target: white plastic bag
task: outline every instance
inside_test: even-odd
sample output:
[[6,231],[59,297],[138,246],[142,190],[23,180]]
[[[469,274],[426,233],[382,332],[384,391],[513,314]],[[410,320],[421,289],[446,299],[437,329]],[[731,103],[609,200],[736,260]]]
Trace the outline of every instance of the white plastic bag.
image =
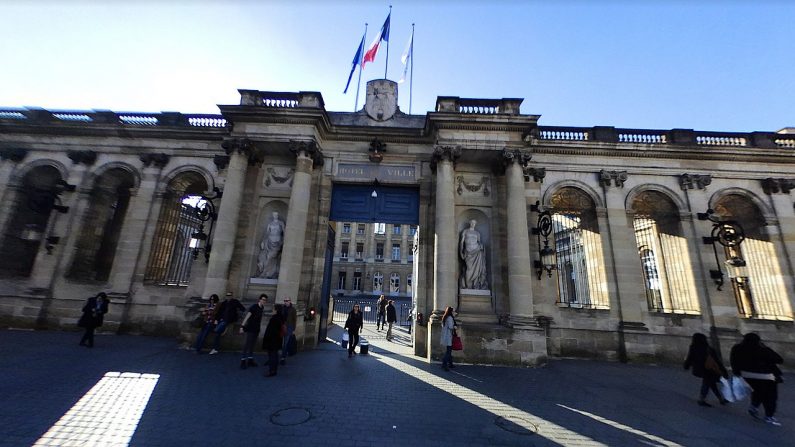
[[342,341],[344,342],[348,342],[349,340],[349,336],[348,332],[343,332],[342,337]]
[[347,331],[344,331],[342,334],[341,346],[343,349],[347,349],[349,341],[349,335]]
[[744,399],[751,394],[752,389],[742,377],[736,376],[732,376],[731,381],[731,387],[733,395],[735,401],[739,401]]
[[730,402],[735,402],[736,399],[732,390],[731,384],[728,379],[721,377],[718,386],[719,386],[719,390],[724,399]]

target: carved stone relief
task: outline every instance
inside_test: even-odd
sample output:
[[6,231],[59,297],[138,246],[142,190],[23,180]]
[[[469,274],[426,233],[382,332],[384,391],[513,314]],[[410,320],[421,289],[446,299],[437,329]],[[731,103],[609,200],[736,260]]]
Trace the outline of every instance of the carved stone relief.
[[264,177],[264,185],[267,187],[284,188],[288,188],[292,186],[293,179],[295,170],[291,168],[284,168],[270,167],[266,169]]
[[478,179],[468,181],[462,174],[456,177],[457,187],[457,191],[458,195],[471,195],[476,194],[485,196],[489,196],[491,192],[490,178],[487,176],[483,176]]

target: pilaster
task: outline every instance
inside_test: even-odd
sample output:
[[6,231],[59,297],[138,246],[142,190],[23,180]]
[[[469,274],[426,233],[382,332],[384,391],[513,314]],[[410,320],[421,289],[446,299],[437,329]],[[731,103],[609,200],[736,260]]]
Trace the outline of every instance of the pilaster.
[[436,172],[435,216],[434,267],[434,315],[438,318],[447,306],[456,307],[457,285],[457,239],[455,219],[454,180],[454,163],[461,153],[460,147],[452,146],[438,146],[434,148],[432,167]]
[[523,171],[530,159],[530,154],[519,150],[504,150],[502,154],[506,169],[505,176],[507,195],[507,248],[508,282],[510,309],[510,324],[515,325],[527,325],[534,313],[533,304],[532,277],[533,272],[530,260],[527,209]]

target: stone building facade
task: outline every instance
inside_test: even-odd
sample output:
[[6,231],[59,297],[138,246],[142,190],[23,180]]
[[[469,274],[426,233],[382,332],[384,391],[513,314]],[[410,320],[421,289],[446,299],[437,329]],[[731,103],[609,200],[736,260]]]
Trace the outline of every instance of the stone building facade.
[[[187,323],[210,294],[231,291],[250,303],[263,291],[280,301],[290,296],[303,317],[313,308],[321,311],[319,318],[301,318],[297,332],[303,349],[314,347],[323,336],[329,302],[341,272],[331,268],[341,252],[345,223],[376,214],[388,218],[368,220],[419,230],[411,252],[412,287],[418,310],[431,318],[415,328],[417,356],[439,358],[439,315],[448,305],[457,308],[466,361],[511,364],[538,364],[550,356],[580,356],[635,361],[680,361],[694,331],[705,332],[726,353],[742,333],[754,331],[791,361],[795,360],[793,317],[795,214],[791,192],[795,185],[795,134],[789,131],[740,133],[664,130],[539,126],[539,115],[520,114],[521,99],[471,99],[439,96],[434,112],[407,116],[396,107],[397,85],[389,80],[370,81],[365,108],[353,113],[327,111],[317,92],[283,93],[241,90],[241,104],[220,106],[220,115],[128,114],[99,111],[0,110],[0,222],[3,256],[0,262],[0,322],[15,327],[74,327],[85,297],[105,290],[112,299],[106,330],[192,337]],[[355,252],[356,234],[349,237],[349,254]],[[371,198],[374,187],[383,193]]]

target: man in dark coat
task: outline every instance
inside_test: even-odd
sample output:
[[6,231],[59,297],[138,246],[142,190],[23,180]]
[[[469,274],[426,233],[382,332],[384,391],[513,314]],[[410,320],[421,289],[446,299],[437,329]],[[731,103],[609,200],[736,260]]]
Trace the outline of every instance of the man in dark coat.
[[240,333],[246,335],[239,368],[244,369],[248,366],[258,366],[254,359],[253,354],[254,346],[260,332],[264,306],[267,302],[267,294],[261,294],[257,302],[250,306],[241,324]]
[[267,351],[268,355],[267,368],[267,372],[266,377],[271,377],[277,374],[279,358],[278,359],[279,350],[282,346],[283,337],[282,328],[284,323],[283,316],[283,307],[280,303],[273,306],[273,312],[265,331],[263,338],[263,349]]
[[783,358],[772,349],[762,343],[760,336],[755,333],[746,333],[741,342],[732,347],[730,358],[733,374],[744,378],[752,389],[751,400],[751,405],[747,411],[753,418],[759,418],[759,408],[760,404],[764,407],[765,415],[765,422],[779,427],[781,423],[774,417],[777,407],[777,384],[781,380],[781,371],[777,364],[783,363]]
[[396,308],[395,308],[393,300],[389,300],[386,309],[386,320],[388,325],[388,329],[386,335],[386,340],[390,341],[392,338],[392,326],[397,320]]
[[227,292],[224,302],[221,303],[216,314],[215,329],[216,334],[213,347],[209,354],[213,355],[219,353],[221,338],[225,332],[227,327],[232,325],[238,320],[240,312],[245,312],[246,310],[239,300],[233,298],[232,292]]
[[85,332],[78,345],[92,348],[94,344],[94,332],[96,327],[100,327],[103,324],[104,314],[108,312],[108,299],[106,293],[102,292],[97,295],[88,299],[82,309],[82,314],[77,326],[85,328]]

